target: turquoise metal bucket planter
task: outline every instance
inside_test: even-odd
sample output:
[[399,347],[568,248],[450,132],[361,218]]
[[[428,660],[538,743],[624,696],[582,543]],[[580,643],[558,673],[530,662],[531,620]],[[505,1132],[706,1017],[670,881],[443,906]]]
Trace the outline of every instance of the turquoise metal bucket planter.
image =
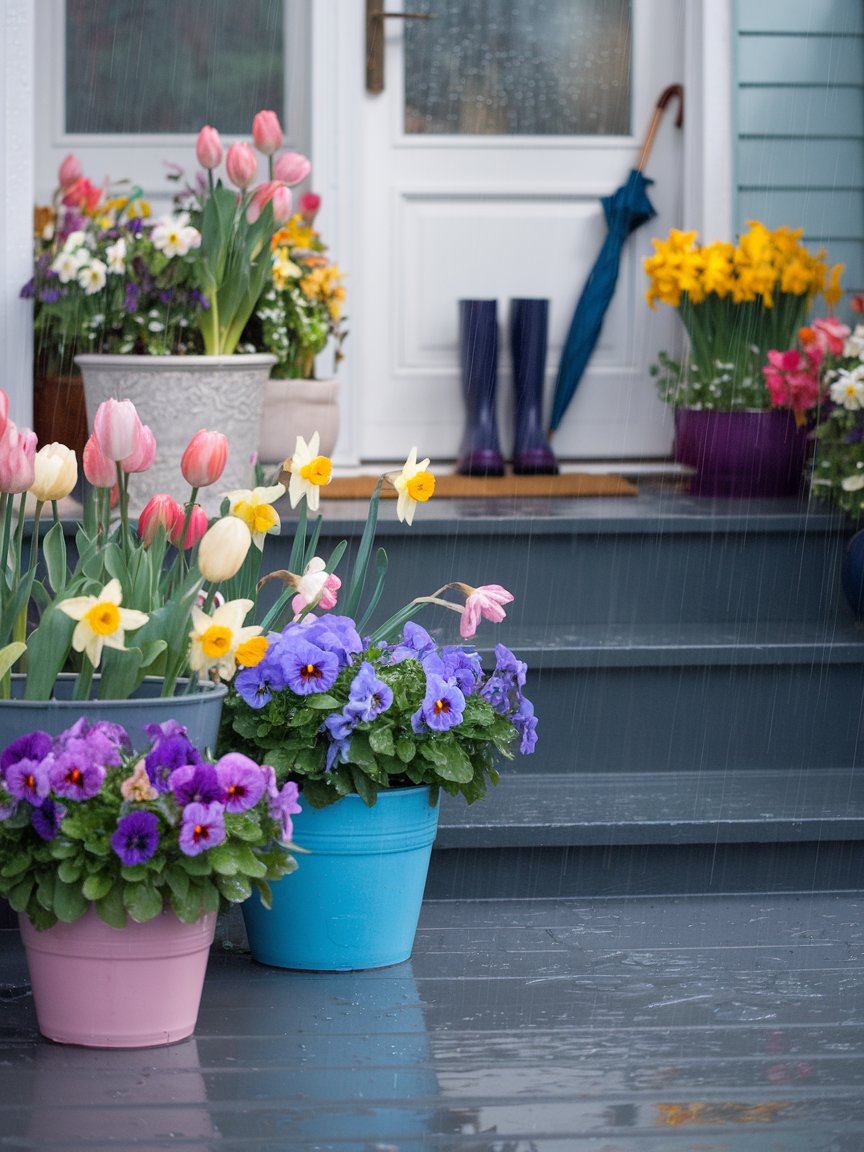
[[304,808],[294,819],[294,843],[309,853],[299,854],[297,871],[273,884],[273,908],[265,909],[256,893],[242,908],[253,960],[270,966],[321,971],[344,971],[384,967],[408,960],[413,947],[433,842],[437,831],[439,804],[431,805],[428,786],[379,792],[376,804],[369,809],[357,795],[348,796],[323,809]]

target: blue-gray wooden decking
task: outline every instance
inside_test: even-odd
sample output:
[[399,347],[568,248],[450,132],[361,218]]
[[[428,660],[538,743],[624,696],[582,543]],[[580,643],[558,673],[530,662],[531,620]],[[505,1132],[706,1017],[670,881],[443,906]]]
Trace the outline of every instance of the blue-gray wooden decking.
[[339,975],[296,973],[257,966],[240,951],[213,950],[196,1037],[177,1045],[134,1053],[60,1047],[39,1039],[18,934],[0,932],[0,1148],[63,1152],[175,1149],[187,1152],[587,1152],[859,1152],[864,1145],[864,899],[856,893],[426,902],[413,960],[385,970]]

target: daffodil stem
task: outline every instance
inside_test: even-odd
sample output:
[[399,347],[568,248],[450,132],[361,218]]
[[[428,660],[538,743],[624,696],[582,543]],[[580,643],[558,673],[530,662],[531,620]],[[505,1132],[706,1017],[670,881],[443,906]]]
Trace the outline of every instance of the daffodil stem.
[[93,679],[94,667],[85,654],[82,658],[82,665],[75,682],[73,697],[74,701],[83,701],[89,699]]
[[[440,598],[436,595],[422,597],[417,597],[378,627],[372,635],[371,640],[373,644],[387,639],[394,630],[402,626],[414,616],[425,604],[436,604],[461,614],[463,609],[459,606]],[[438,591],[444,591],[450,585],[446,585]]]

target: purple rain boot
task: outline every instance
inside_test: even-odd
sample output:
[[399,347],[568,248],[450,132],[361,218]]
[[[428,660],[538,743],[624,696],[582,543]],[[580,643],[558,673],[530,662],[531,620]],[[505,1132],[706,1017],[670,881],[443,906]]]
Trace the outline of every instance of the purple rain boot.
[[466,407],[466,425],[457,460],[457,473],[465,475],[483,475],[500,476],[504,474],[504,461],[499,445],[495,408],[498,345],[497,300],[459,300],[459,330],[461,375]]
[[542,411],[547,345],[549,299],[512,299],[510,321],[515,403],[515,432],[512,464],[514,475],[557,474],[559,470],[556,458],[543,431]]

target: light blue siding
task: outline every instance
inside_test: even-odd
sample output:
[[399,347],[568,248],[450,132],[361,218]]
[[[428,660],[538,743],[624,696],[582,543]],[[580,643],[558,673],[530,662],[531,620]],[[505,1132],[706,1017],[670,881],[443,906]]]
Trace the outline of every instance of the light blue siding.
[[758,219],[770,227],[782,225],[803,229],[807,246],[826,248],[829,262],[846,264],[843,283],[848,293],[864,290],[864,4],[853,0],[735,0],[734,164],[735,168],[735,226],[740,232],[750,219]]

